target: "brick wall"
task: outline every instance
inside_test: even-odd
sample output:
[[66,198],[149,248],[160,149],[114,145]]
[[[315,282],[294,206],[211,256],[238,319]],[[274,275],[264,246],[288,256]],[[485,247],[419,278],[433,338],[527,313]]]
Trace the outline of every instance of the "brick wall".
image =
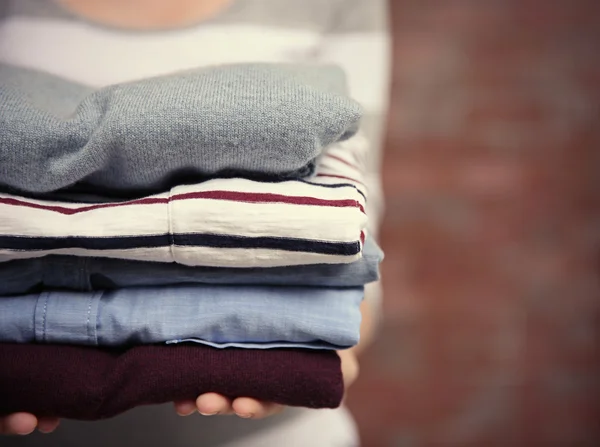
[[384,173],[388,209],[381,238],[388,257],[384,263],[385,317],[378,342],[362,360],[362,377],[352,391],[348,402],[357,418],[365,447],[492,446],[556,447],[600,446],[600,2],[596,0],[391,0],[394,30],[394,80]]

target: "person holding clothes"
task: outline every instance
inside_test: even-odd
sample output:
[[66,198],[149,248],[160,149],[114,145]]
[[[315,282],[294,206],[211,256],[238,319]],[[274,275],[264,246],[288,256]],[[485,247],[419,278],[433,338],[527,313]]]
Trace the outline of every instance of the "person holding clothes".
[[[389,91],[391,53],[386,0],[0,0],[0,64],[41,71],[96,89],[180,71],[216,65],[253,62],[334,64],[342,68],[347,78],[350,96],[362,106],[364,113],[360,126],[370,144],[363,181],[369,193],[367,204],[369,238],[376,240],[383,202],[379,176],[382,141]],[[193,401],[178,401],[173,404],[139,407],[111,419],[91,423],[18,413],[0,418],[0,434],[29,436],[2,436],[2,446],[103,446],[107,445],[260,447],[279,446],[356,446],[360,444],[356,428],[349,411],[343,406],[333,409],[285,408],[279,404],[242,397],[231,400],[209,391]],[[337,351],[341,361],[344,386],[349,387],[359,374],[357,356],[371,343],[379,315],[381,293],[379,283],[369,283],[365,289],[365,299],[361,305],[360,342],[354,348]],[[2,192],[10,194],[26,186],[18,176],[7,176]],[[7,283],[5,294],[26,293],[29,281]],[[55,187],[56,176],[48,176],[27,194],[45,193],[44,186]],[[297,166],[290,166],[289,172],[311,168],[313,154],[307,154]],[[22,262],[32,266],[36,259],[8,261],[6,271],[17,271]],[[161,176],[151,184],[155,194],[169,186]],[[179,266],[176,274],[194,276]],[[120,282],[128,282],[115,271],[112,275]],[[196,412],[212,417],[186,417]],[[369,249],[370,256],[377,256],[377,249]],[[157,285],[167,284],[168,280],[158,279]]]

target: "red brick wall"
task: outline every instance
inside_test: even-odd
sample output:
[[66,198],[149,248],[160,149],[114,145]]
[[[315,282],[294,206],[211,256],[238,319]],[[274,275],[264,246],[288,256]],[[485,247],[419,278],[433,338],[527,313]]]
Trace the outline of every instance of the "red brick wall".
[[387,255],[384,265],[385,317],[378,342],[362,360],[362,377],[350,394],[349,403],[359,423],[364,446],[425,447],[429,446],[534,447],[600,446],[600,81],[600,2],[596,0],[391,0],[394,29],[394,80],[384,174],[388,210],[381,238]]

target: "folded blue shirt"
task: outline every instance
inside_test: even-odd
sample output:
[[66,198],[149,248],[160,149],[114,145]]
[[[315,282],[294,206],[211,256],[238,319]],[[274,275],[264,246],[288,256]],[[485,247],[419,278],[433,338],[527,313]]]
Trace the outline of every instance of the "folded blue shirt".
[[24,294],[50,289],[62,289],[85,291],[144,286],[155,286],[202,283],[207,284],[288,285],[328,287],[348,287],[361,286],[379,279],[379,264],[383,258],[383,253],[374,240],[367,238],[363,250],[363,257],[355,262],[346,264],[305,265],[267,268],[237,268],[193,267],[172,263],[146,262],[104,258],[90,258],[54,255],[38,258],[11,261],[0,263],[0,296]]
[[148,288],[133,288],[110,291],[86,292],[57,291],[31,295],[0,298],[0,342],[41,343],[61,343],[106,346],[192,341],[216,347],[265,348],[292,347],[323,349],[345,349],[358,343],[361,318],[360,307],[364,292],[364,287],[342,288],[195,285]]

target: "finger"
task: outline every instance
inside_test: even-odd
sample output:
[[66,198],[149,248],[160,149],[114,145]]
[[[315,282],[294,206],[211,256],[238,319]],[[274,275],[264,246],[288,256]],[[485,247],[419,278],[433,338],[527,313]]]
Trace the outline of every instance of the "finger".
[[279,404],[262,402],[255,399],[242,397],[234,400],[232,404],[233,409],[236,415],[242,418],[262,419],[263,418],[268,417],[281,412],[285,407]]
[[184,401],[178,401],[174,402],[174,407],[177,414],[181,416],[188,416],[196,412],[197,409],[195,400],[188,400]]
[[10,434],[27,435],[34,431],[37,425],[37,420],[35,416],[27,413],[15,413],[0,419],[0,434]]
[[207,416],[219,414],[222,415],[232,414],[233,412],[230,401],[225,397],[215,393],[207,393],[200,396],[196,399],[196,406],[200,414]]
[[343,376],[344,384],[345,389],[347,389],[355,382],[359,375],[360,370],[358,361],[355,354],[349,350],[344,350],[342,351],[338,351],[338,354],[341,360],[341,367]]
[[60,422],[60,419],[56,418],[43,417],[38,420],[37,429],[42,433],[50,433],[54,431],[58,426]]

